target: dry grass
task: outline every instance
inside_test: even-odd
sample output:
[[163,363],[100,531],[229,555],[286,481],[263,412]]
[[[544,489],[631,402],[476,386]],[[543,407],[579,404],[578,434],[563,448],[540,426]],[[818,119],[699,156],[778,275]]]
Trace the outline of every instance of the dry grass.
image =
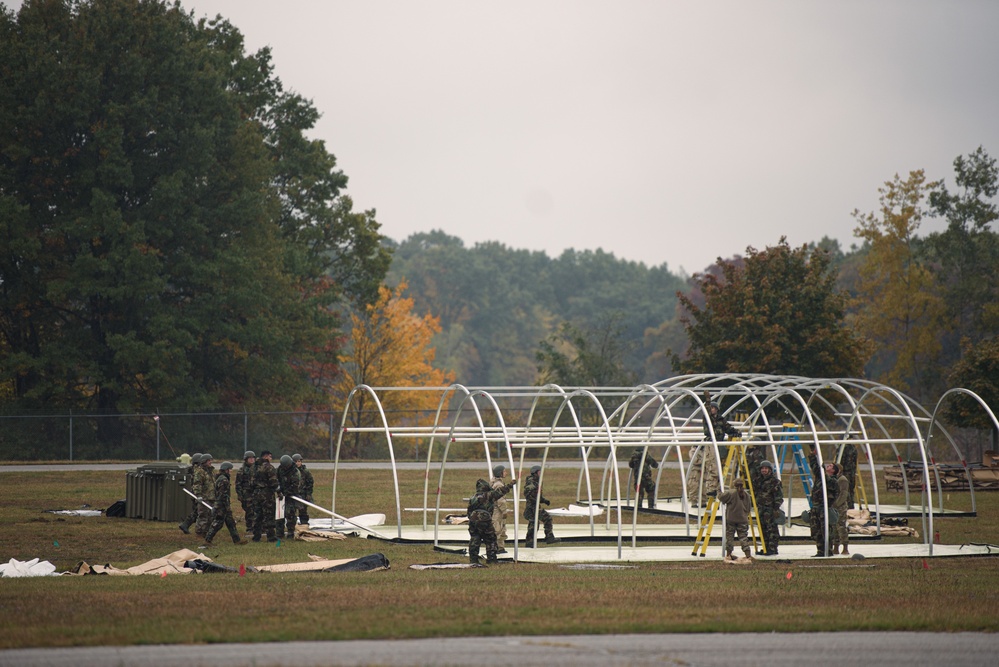
[[[751,567],[735,568],[713,561],[694,563],[643,563],[634,570],[573,570],[551,565],[519,564],[472,570],[409,570],[409,564],[462,560],[458,557],[433,552],[429,545],[404,545],[353,538],[336,542],[233,545],[222,539],[206,552],[216,561],[231,566],[303,561],[310,552],[341,559],[383,552],[393,564],[389,571],[358,573],[41,578],[4,580],[0,588],[0,615],[8,632],[0,633],[0,649],[13,647],[159,643],[189,643],[558,633],[870,630],[999,630],[995,613],[999,592],[991,583],[997,562],[991,558],[933,559],[925,570],[921,559],[782,564],[758,562]],[[184,547],[197,549],[196,538],[182,535],[173,524],[124,519],[58,517],[43,510],[76,508],[85,503],[102,509],[124,496],[124,472],[4,473],[0,478],[0,504],[6,512],[1,559],[41,557],[65,571],[82,561],[128,567]],[[340,473],[337,510],[345,515],[384,511],[394,523],[395,511],[388,471],[352,470]],[[999,542],[999,494],[981,494],[978,519],[937,519],[944,542]],[[554,469],[547,479],[545,493],[559,506],[575,497],[576,473]],[[446,481],[442,505],[460,507],[478,475],[457,470]],[[404,507],[420,504],[423,474],[409,472],[400,479]],[[315,471],[319,503],[329,505],[331,472]],[[970,507],[966,494],[953,494],[948,507]]]

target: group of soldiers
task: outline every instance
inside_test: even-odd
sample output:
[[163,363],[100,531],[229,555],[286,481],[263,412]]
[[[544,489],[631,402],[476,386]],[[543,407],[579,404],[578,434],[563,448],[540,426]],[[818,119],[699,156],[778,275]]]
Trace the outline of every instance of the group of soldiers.
[[[479,557],[480,548],[484,543],[486,551],[486,564],[498,563],[497,555],[506,551],[504,544],[507,537],[506,528],[508,512],[507,501],[503,498],[518,482],[514,478],[508,483],[504,482],[506,467],[497,464],[493,469],[493,476],[489,482],[483,479],[477,480],[475,492],[469,499],[467,514],[470,538],[468,551],[470,564],[481,565]],[[531,468],[524,486],[525,506],[523,516],[529,523],[525,543],[533,547],[535,536],[535,513],[545,532],[545,543],[552,544],[561,541],[554,535],[552,516],[539,505],[550,506],[551,502],[542,495],[540,480],[541,466],[536,465]]]
[[[309,525],[308,506],[295,501],[293,496],[312,503],[314,479],[300,454],[282,456],[276,469],[272,464],[272,452],[264,450],[258,458],[253,451],[245,451],[242,467],[236,473],[236,494],[244,513],[246,532],[256,543],[265,538],[272,542],[282,538],[295,539],[295,524]],[[187,535],[193,525],[196,534],[204,538],[205,543],[211,545],[216,534],[225,526],[235,544],[247,544],[240,536],[232,513],[230,492],[232,463],[223,461],[217,472],[213,466],[213,456],[209,453],[196,453],[190,457],[189,477],[192,481],[191,492],[196,498],[192,500],[192,513],[177,527]],[[284,503],[283,518],[277,519],[277,502]]]

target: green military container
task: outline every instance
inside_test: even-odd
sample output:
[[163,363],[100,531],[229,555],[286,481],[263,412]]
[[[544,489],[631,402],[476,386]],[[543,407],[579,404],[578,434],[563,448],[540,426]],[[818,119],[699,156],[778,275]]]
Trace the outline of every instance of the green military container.
[[193,481],[188,473],[188,469],[175,462],[161,462],[142,465],[134,471],[126,473],[126,517],[160,521],[181,521],[190,514],[193,500],[184,491]]

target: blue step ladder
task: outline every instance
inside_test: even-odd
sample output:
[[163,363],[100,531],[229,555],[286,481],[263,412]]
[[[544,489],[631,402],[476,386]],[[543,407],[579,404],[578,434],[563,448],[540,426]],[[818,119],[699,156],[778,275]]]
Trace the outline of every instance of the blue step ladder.
[[783,470],[785,455],[790,451],[794,466],[792,475],[798,478],[802,485],[804,496],[808,503],[810,510],[812,505],[811,494],[813,481],[811,469],[799,437],[797,434],[799,425],[786,422],[783,426],[783,431],[778,440],[787,443],[779,445],[780,470]]

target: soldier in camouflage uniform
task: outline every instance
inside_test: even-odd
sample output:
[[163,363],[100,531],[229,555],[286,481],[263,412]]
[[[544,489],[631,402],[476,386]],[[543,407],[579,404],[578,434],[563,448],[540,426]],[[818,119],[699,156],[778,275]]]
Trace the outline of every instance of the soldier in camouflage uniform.
[[[687,497],[691,504],[697,503],[700,497],[699,493],[703,488],[703,498],[716,496],[719,486],[719,472],[717,463],[713,452],[708,444],[704,444],[699,447],[693,456],[687,481]],[[739,432],[720,413],[717,404],[710,402],[708,408],[708,416],[703,421],[703,430],[706,443],[710,443],[712,439],[716,443],[723,443],[727,437],[739,437]],[[727,454],[727,448],[719,445],[718,450],[720,457],[723,463]]]
[[840,465],[835,463],[828,463],[827,467],[838,488],[836,500],[831,506],[836,512],[836,520],[833,526],[831,521],[832,552],[834,555],[839,554],[841,546],[843,555],[848,555],[849,535],[847,523],[847,515],[849,495],[849,481],[846,476],[842,474],[842,469]]
[[231,509],[230,496],[230,471],[233,467],[232,463],[226,461],[221,464],[218,475],[215,480],[214,489],[215,500],[213,507],[213,519],[205,538],[206,544],[211,545],[214,537],[223,525],[228,529],[233,543],[242,545],[248,543],[241,539],[238,533]]
[[635,481],[636,493],[636,503],[640,508],[643,496],[647,493],[648,503],[648,509],[655,509],[656,499],[656,485],[652,475],[652,469],[660,467],[658,463],[651,455],[645,456],[644,465],[642,461],[644,448],[636,448],[630,458],[628,463],[632,477]]
[[[196,471],[199,466],[202,455],[201,453],[196,453],[190,457],[190,465],[186,473],[190,491],[196,495],[198,495],[194,489],[194,485],[196,477]],[[198,516],[198,510],[199,504],[196,499],[192,499],[192,508],[187,518],[177,526],[185,535],[190,533],[189,528],[196,523]]]
[[[209,506],[213,505],[215,490],[215,472],[212,466],[213,458],[210,453],[204,453],[198,468],[199,475],[196,479],[196,488],[195,493],[205,501]],[[212,519],[212,510],[203,503],[198,504],[198,519],[196,525],[196,535],[205,536]]]
[[755,495],[759,493],[760,486],[762,481],[760,471],[761,463],[766,459],[766,449],[764,445],[753,445],[746,448],[746,454],[747,464],[749,471],[749,476],[750,484]]
[[516,483],[515,479],[497,489],[493,489],[485,479],[478,479],[476,485],[476,491],[469,501],[467,513],[470,538],[468,550],[470,564],[479,564],[479,552],[480,546],[484,541],[486,548],[487,564],[498,563],[497,556],[498,551],[497,538],[492,519],[495,501],[510,491]]
[[845,443],[840,454],[839,463],[842,468],[842,474],[848,479],[848,496],[847,505],[848,509],[855,509],[855,497],[856,479],[858,463],[858,451],[856,445],[852,443]]
[[525,500],[524,518],[528,520],[528,529],[526,539],[526,546],[533,546],[535,527],[535,512],[537,507],[538,509],[538,520],[544,527],[546,536],[545,542],[551,544],[561,541],[553,535],[552,519],[549,513],[544,509],[538,508],[538,504],[551,505],[550,501],[541,494],[540,478],[541,466],[535,465],[531,469],[524,488]]
[[281,493],[284,499],[284,519],[276,521],[277,538],[287,537],[287,539],[294,539],[298,505],[291,497],[300,494],[301,476],[290,455],[282,455],[277,473]]
[[[299,497],[309,502],[313,502],[314,479],[311,471],[307,467],[301,454],[296,453],[292,457],[301,477],[301,481]],[[303,504],[299,504],[299,523],[305,526],[309,526],[310,518],[308,512],[308,506]]]
[[[507,538],[507,532],[506,527],[508,511],[508,504],[505,498],[501,497],[496,499],[493,508],[492,516],[493,528],[496,534],[496,541],[498,549],[497,553],[505,553],[505,541]],[[506,468],[502,465],[496,465],[493,469],[493,476],[490,480],[490,485],[492,489],[501,489],[506,484],[503,480],[506,474]]]
[[[811,507],[809,511],[809,518],[811,534],[816,544],[817,550],[816,557],[825,557],[830,555],[826,550],[826,533],[825,510],[834,506],[838,493],[838,485],[836,481],[826,470],[819,466],[816,454],[812,451],[807,457],[812,471]],[[825,488],[823,488],[822,476],[825,476]]]
[[761,530],[765,548],[764,555],[777,555],[779,543],[779,529],[777,517],[782,508],[783,498],[782,482],[775,473],[773,464],[767,460],[763,460],[760,464],[760,482],[756,494],[757,508],[760,515]]
[[253,541],[260,542],[262,534],[266,534],[268,541],[276,541],[275,530],[275,511],[276,507],[275,494],[279,493],[280,488],[276,471],[271,464],[272,452],[264,450],[257,460],[254,473],[253,514],[254,518],[253,535]]
[[747,558],[752,559],[750,544],[748,537],[749,520],[752,507],[752,498],[745,490],[745,481],[741,478],[736,478],[732,487],[718,495],[718,500],[725,505],[725,560],[733,560],[733,553],[737,540]]
[[243,465],[236,475],[236,489],[237,497],[244,512],[245,525],[247,535],[253,532],[253,504],[254,482],[254,474],[256,458],[254,451],[246,451],[244,454],[244,460]]

